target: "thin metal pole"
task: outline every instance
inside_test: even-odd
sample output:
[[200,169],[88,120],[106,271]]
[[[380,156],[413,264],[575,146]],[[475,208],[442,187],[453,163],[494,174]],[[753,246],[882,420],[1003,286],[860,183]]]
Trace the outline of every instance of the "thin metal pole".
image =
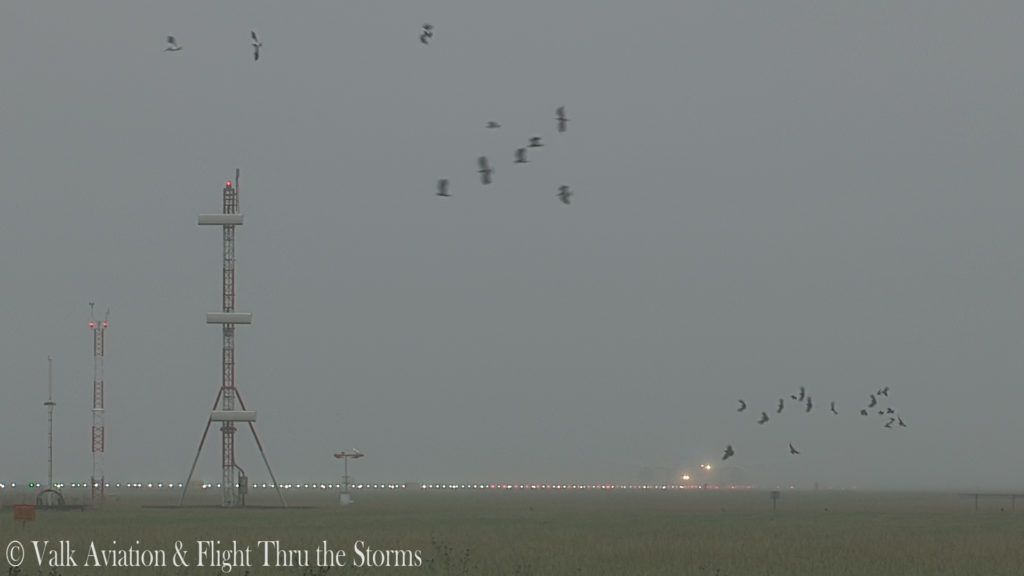
[[48,443],[49,448],[48,467],[48,488],[54,488],[53,479],[53,412],[55,404],[52,395],[52,357],[47,356],[48,364],[48,400],[45,404],[48,406],[48,418],[49,422]]

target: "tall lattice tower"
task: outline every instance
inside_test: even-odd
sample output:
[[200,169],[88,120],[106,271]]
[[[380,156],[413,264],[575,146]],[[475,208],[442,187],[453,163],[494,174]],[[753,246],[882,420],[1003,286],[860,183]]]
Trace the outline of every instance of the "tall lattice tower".
[[108,325],[109,308],[101,322],[96,322],[94,310],[95,303],[90,302],[90,320],[89,324],[93,332],[93,345],[94,367],[92,422],[92,445],[93,465],[91,481],[91,499],[94,506],[103,504],[105,491],[104,463],[105,441],[104,375],[105,337],[105,331]]
[[[247,422],[251,430],[283,507],[284,500],[255,429],[256,412],[247,410],[236,386],[235,379],[235,324],[251,324],[252,313],[235,312],[235,227],[243,224],[243,216],[239,212],[238,180],[240,175],[236,169],[235,181],[226,181],[223,191],[223,214],[199,214],[198,225],[217,225],[223,227],[222,312],[207,314],[207,324],[222,324],[222,372],[221,385],[180,499],[179,506],[183,503],[211,423],[221,422],[222,507],[244,506],[248,480],[244,470],[235,461],[235,422]],[[236,400],[241,409],[236,408]]]

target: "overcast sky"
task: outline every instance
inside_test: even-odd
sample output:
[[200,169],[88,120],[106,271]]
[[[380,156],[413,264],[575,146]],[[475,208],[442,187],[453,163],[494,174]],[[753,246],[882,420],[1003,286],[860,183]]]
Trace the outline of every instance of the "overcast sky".
[[[279,481],[336,481],[342,471],[332,452],[355,447],[368,454],[350,468],[357,481],[636,482],[644,467],[678,470],[736,449],[729,464],[760,482],[878,487],[1010,488],[1023,477],[1024,261],[1022,2],[648,1],[519,0],[77,2],[0,3],[0,380],[0,481],[45,480],[47,354],[54,358],[55,477],[68,482],[89,480],[93,364],[88,302],[110,315],[106,354],[107,481],[184,481],[220,384],[221,330],[204,322],[221,304],[221,231],[196,225],[198,213],[220,213],[223,182],[241,168],[240,204],[246,223],[237,230],[237,311],[253,312],[253,325],[237,327],[237,382]],[[857,414],[883,385],[907,428],[884,429],[885,416]],[[238,461],[256,482],[268,478],[247,428],[238,432]],[[211,430],[197,474],[206,481],[219,480],[219,433]],[[816,401],[809,415],[792,403],[775,415],[776,401],[801,387]],[[480,154],[495,165],[494,184],[481,186],[475,169]],[[517,166],[513,153],[533,135],[546,143]],[[556,132],[555,108],[565,105],[570,121],[567,133]],[[264,40],[261,59],[252,61],[249,30]],[[452,198],[434,195],[438,178],[450,179]],[[555,197],[562,183],[576,192],[569,207]],[[181,52],[162,52],[168,33],[177,36]],[[435,25],[430,45],[418,41],[426,22]]]

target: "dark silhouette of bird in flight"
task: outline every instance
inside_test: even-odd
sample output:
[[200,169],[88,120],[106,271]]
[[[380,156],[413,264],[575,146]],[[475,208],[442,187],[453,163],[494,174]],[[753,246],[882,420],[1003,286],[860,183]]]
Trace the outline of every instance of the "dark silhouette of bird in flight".
[[487,128],[492,129],[500,128],[501,124],[495,121],[489,121],[486,126]]
[[895,411],[892,407],[888,407],[885,412],[887,414],[891,414],[895,413]]
[[893,417],[890,417],[886,424],[883,426],[886,428],[891,428],[893,423],[897,420]]
[[560,185],[559,190],[558,197],[564,204],[569,205],[570,203],[570,199],[573,194],[567,185]]
[[838,413],[835,407],[835,401],[831,401],[833,402],[830,402],[830,411],[834,414],[838,415]]
[[761,413],[761,418],[759,419],[757,423],[759,424],[763,424],[769,420],[769,418],[765,411]]
[[429,40],[433,35],[433,26],[428,23],[423,25],[422,32],[420,37],[420,41],[424,44],[428,44]]
[[541,147],[544,145],[540,142],[541,138],[539,137],[530,137],[528,147]]
[[868,406],[869,408],[873,407],[877,404],[877,400],[875,395],[874,394],[870,394],[870,402]]
[[812,408],[812,401],[810,396],[806,396],[806,407],[805,412],[810,412]]
[[881,388],[878,392],[879,395],[888,396],[889,388],[889,386],[884,386],[886,387]]
[[490,167],[486,156],[482,156],[478,158],[479,171],[482,184],[486,185],[491,183],[491,177],[494,169]]
[[883,410],[879,410],[878,413],[880,415],[885,415],[886,412]]
[[861,415],[866,416],[868,415],[868,413],[867,409],[861,409],[860,412]]
[[805,397],[805,388],[804,386],[800,386],[800,391],[799,395],[791,395],[791,399],[799,401],[803,401]]
[[446,197],[450,197],[450,193],[448,191],[448,179],[439,179],[437,186],[438,189],[437,194],[439,196]]
[[800,452],[793,447],[792,443],[789,443],[789,449],[791,454],[800,454]]
[[740,407],[736,411],[740,412],[744,411],[747,407],[747,405],[745,401],[741,399],[739,399]]
[[515,153],[515,163],[527,163],[528,161],[526,158],[526,148],[518,148]]
[[566,132],[568,119],[567,119],[564,106],[559,106],[556,111],[556,119],[558,123],[557,126],[560,133]]
[[168,48],[167,46],[164,51],[178,51],[183,48],[177,44],[176,39],[172,34],[167,37]]
[[778,402],[776,413],[781,413],[783,409],[784,405],[784,399],[780,398]]
[[735,454],[733,448],[730,443],[730,445],[727,445],[722,458],[723,461],[727,459]]
[[907,427],[907,426],[904,422],[901,417],[897,416],[898,425],[901,427]]
[[259,61],[260,49],[263,45],[261,41],[258,38],[256,32],[251,30],[252,46],[254,50],[254,61]]

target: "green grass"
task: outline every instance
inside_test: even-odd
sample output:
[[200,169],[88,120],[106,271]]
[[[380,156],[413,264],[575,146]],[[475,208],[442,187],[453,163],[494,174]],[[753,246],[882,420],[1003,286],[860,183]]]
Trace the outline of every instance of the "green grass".
[[[814,575],[1019,575],[1024,573],[1024,511],[1010,512],[1008,500],[983,499],[977,513],[972,500],[939,494],[885,494],[842,492],[784,492],[773,514],[767,492],[696,491],[676,492],[426,491],[356,492],[356,504],[338,507],[334,491],[288,492],[289,505],[313,507],[287,509],[147,508],[139,497],[125,497],[101,509],[83,511],[39,511],[36,522],[14,524],[10,509],[0,516],[0,546],[16,540],[70,540],[82,559],[90,541],[101,547],[123,548],[139,539],[142,547],[166,550],[169,563],[177,540],[183,541],[194,565],[197,540],[220,540],[226,549],[234,541],[251,548],[251,568],[234,568],[230,574],[322,574],[316,567],[264,568],[257,547],[258,540],[278,540],[286,548],[309,550],[309,563],[316,564],[313,552],[325,539],[331,549],[346,549],[348,566],[325,571],[331,575],[349,572],[490,575]],[[355,568],[353,545],[360,540],[376,550],[419,550],[422,566],[399,568]],[[142,569],[57,568],[52,574],[221,574],[217,568]],[[49,567],[38,568],[31,552],[19,574],[51,574]],[[177,503],[177,492],[145,497],[158,504]],[[260,491],[249,502],[271,505],[273,493]]]

